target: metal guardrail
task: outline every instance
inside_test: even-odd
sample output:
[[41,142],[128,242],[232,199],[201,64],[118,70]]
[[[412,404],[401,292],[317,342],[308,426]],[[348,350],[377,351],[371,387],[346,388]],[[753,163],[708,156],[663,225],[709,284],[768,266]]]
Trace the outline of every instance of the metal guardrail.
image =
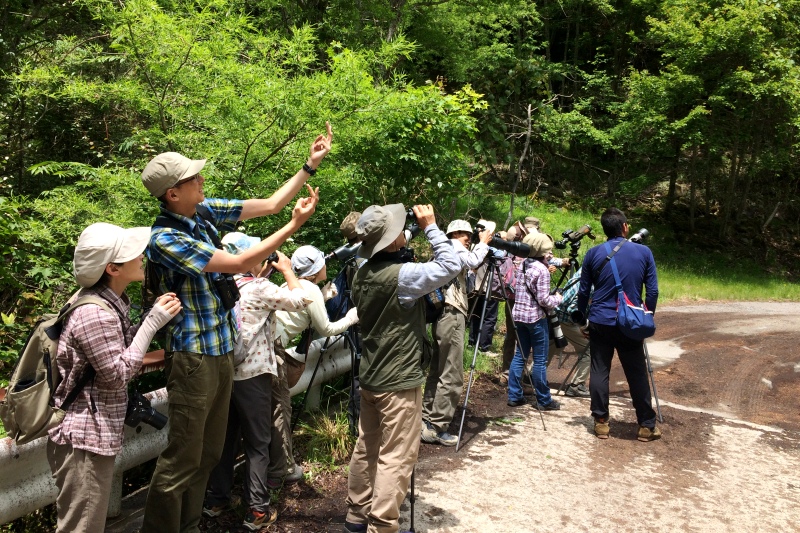
[[[18,447],[10,438],[0,439],[0,524],[4,524],[55,502],[57,491],[46,457],[46,437]],[[122,449],[115,459],[114,476],[108,516],[116,516],[120,513],[122,492],[122,473],[158,456],[167,444],[168,427],[158,431],[148,425],[141,425],[136,428],[125,427],[125,436]],[[311,399],[307,406],[317,407],[312,400],[319,397],[319,388],[321,384],[349,371],[351,367],[351,355],[344,339],[340,338],[327,347],[309,395]],[[292,396],[307,389],[325,339],[320,339],[313,342],[309,348],[307,357],[295,354],[293,349],[287,351],[301,361],[306,360],[306,367],[299,381],[291,390]],[[167,410],[167,393],[165,388],[146,394],[154,408],[165,415]]]

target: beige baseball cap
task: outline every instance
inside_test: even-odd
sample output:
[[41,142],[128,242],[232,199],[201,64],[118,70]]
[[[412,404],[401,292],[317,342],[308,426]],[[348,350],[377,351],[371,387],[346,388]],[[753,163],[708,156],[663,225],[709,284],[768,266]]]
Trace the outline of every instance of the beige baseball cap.
[[529,245],[531,249],[530,252],[529,257],[534,258],[539,258],[552,251],[553,247],[553,239],[548,234],[540,233],[530,233],[523,238],[523,243]]
[[173,187],[182,180],[193,176],[199,173],[205,165],[207,159],[197,160],[192,160],[176,152],[165,152],[153,158],[144,169],[141,176],[142,182],[152,196],[158,198],[165,194],[168,189]]
[[371,205],[363,212],[356,225],[356,233],[362,241],[362,245],[358,252],[359,257],[369,258],[377,252],[381,251],[398,238],[404,227],[406,218],[406,210],[402,204],[390,204],[385,206]]
[[151,227],[137,227],[125,229],[115,225],[106,223],[96,223],[89,226],[81,233],[74,252],[73,273],[79,285],[85,288],[91,287],[99,281],[109,263],[124,263],[134,259],[143,253],[149,241],[151,231]]

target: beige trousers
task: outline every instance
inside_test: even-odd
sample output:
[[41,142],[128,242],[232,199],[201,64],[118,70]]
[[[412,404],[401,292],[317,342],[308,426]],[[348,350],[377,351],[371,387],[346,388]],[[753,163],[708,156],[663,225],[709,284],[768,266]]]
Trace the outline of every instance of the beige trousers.
[[408,490],[413,467],[416,463],[420,443],[419,434],[422,398],[421,387],[394,392],[376,393],[361,389],[361,409],[358,440],[350,462],[348,481],[348,506],[347,521],[359,524],[368,524],[368,533],[396,533],[399,529],[399,510]]
[[48,439],[47,446],[47,458],[59,492],[56,502],[57,506],[57,533],[92,533],[104,531],[112,482],[115,456],[106,456],[74,448],[70,445],[58,445]]
[[463,360],[465,323],[465,315],[452,306],[448,304],[437,322],[433,324],[434,349],[423,397],[423,419],[428,420],[437,432],[448,431],[463,389],[464,375],[464,364]]

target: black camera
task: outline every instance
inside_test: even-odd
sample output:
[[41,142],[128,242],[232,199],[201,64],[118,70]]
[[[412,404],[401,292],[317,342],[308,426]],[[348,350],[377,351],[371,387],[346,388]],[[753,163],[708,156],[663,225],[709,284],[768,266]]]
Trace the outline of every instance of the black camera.
[[562,235],[563,239],[554,243],[554,246],[558,249],[565,249],[568,244],[576,244],[580,242],[583,237],[588,237],[592,240],[596,240],[596,236],[592,232],[590,225],[585,225],[576,231],[570,229],[563,232]]
[[479,223],[475,227],[470,238],[470,243],[473,245],[480,243],[480,232],[484,231],[485,227]]
[[228,274],[221,274],[213,278],[213,284],[223,306],[226,310],[230,310],[234,308],[236,303],[240,298],[240,294],[238,288],[232,275]]
[[341,262],[347,262],[355,257],[362,244],[360,241],[351,245],[343,245],[328,254],[324,258],[326,262],[335,259]]
[[141,423],[145,423],[159,430],[163,429],[167,422],[167,417],[152,407],[150,401],[142,394],[138,390],[134,390],[129,396],[127,409],[125,419],[125,424],[131,427],[136,427]]
[[495,234],[488,244],[489,246],[506,252],[518,257],[528,258],[531,250],[529,245],[518,241],[508,241],[500,238],[499,234]]
[[628,240],[632,242],[641,244],[643,241],[649,237],[650,233],[647,229],[642,228],[632,236],[630,236]]

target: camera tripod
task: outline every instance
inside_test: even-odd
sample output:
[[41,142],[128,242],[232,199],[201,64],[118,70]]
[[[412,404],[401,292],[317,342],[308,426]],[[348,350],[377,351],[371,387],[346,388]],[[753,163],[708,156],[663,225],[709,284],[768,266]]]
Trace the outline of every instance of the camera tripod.
[[[474,378],[474,374],[479,348],[482,338],[482,332],[486,314],[486,310],[494,277],[501,278],[497,259],[490,250],[486,257],[487,267],[487,273],[483,278],[479,287],[477,293],[485,295],[478,327],[478,332],[474,348],[470,369],[465,397],[462,409],[462,413],[456,446],[456,452],[459,450],[471,388]],[[501,290],[502,294],[501,301],[505,302],[509,300],[506,292],[506,288],[501,282]],[[537,401],[536,407],[541,417],[543,427],[546,432],[546,428],[543,415]],[[517,349],[520,349],[516,326],[512,321],[515,336]],[[468,316],[473,316],[477,300],[470,309]],[[530,372],[527,372],[528,379],[533,382]],[[523,375],[526,371],[526,367],[523,365]]]

